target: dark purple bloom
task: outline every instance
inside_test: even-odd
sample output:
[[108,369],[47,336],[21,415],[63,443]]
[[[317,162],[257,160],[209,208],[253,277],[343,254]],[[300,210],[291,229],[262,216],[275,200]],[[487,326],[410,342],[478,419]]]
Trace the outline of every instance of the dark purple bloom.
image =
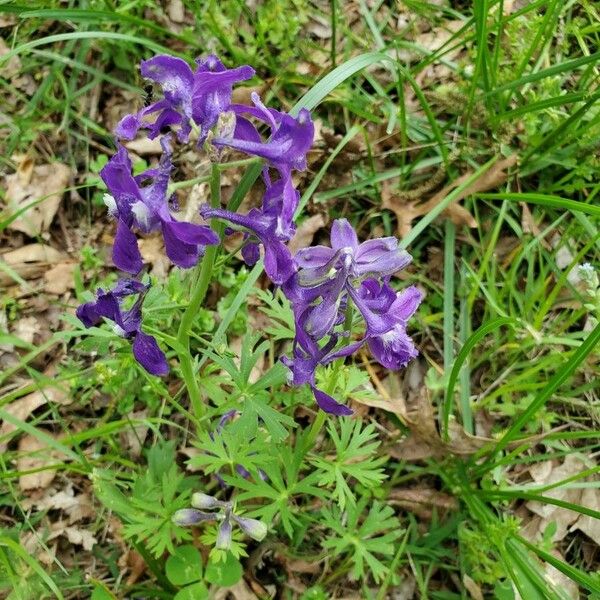
[[417,287],[411,286],[397,293],[385,282],[380,285],[376,280],[370,279],[363,282],[358,292],[354,291],[350,294],[365,320],[367,327],[365,336],[371,351],[376,360],[383,366],[390,369],[396,370],[407,365],[418,353],[413,341],[406,332],[406,325],[411,316],[415,313],[424,296]]
[[[263,245],[265,253],[264,259],[265,271],[271,280],[276,284],[281,284],[291,277],[295,270],[291,255],[284,242],[288,241],[296,230],[292,218],[298,199],[298,193],[294,190],[295,205],[293,211],[287,211],[283,193],[283,182],[279,181],[266,188],[262,207],[251,209],[247,215],[242,215],[218,208],[212,208],[207,205],[203,206],[200,212],[204,219],[217,218],[225,220],[232,225],[242,227],[252,233],[255,238]],[[259,258],[257,242],[247,236],[247,243],[242,252],[245,262],[250,265],[254,264]]]
[[117,219],[117,228],[113,252],[113,262],[119,269],[132,274],[138,274],[143,265],[136,238],[131,229],[136,228],[145,233],[161,229],[167,254],[174,264],[184,268],[194,267],[203,252],[205,246],[218,243],[220,238],[207,226],[174,220],[169,209],[168,186],[172,166],[170,145],[167,138],[162,138],[163,153],[158,169],[150,169],[135,178],[132,174],[132,164],[125,148],[119,145],[118,151],[102,170],[100,174],[106,185],[110,194],[104,197],[111,215]]
[[[134,356],[140,365],[150,373],[158,376],[165,375],[170,371],[165,355],[159,347],[154,337],[143,332],[141,328],[142,314],[141,309],[144,297],[149,287],[137,281],[130,279],[123,279],[118,281],[116,285],[112,290],[105,292],[101,289],[97,291],[96,300],[81,305],[77,308],[76,315],[86,327],[97,326],[104,318],[113,322],[115,331],[121,336],[132,341],[132,348]],[[131,308],[125,309],[123,305],[129,296],[138,296]]]
[[345,293],[354,290],[353,283],[365,277],[386,277],[408,265],[411,260],[410,254],[399,247],[397,239],[392,237],[369,240],[359,244],[355,231],[346,219],[337,219],[333,224],[331,234],[331,247],[316,246],[300,250],[293,259],[298,269],[297,273],[287,280],[283,288],[286,295],[292,302],[296,314],[309,313],[304,320],[307,333],[317,341],[331,331],[340,319],[340,307],[344,304]]
[[294,257],[295,262],[302,271],[302,280],[306,286],[312,282],[318,282],[325,275],[346,266],[349,278],[388,276],[406,267],[412,260],[411,255],[400,247],[397,239],[393,237],[378,238],[359,243],[356,233],[351,225],[347,220],[342,218],[334,221],[331,231],[331,247],[321,246],[315,246],[300,250]]
[[[197,66],[194,72],[183,59],[167,55],[159,55],[141,63],[141,72],[142,76],[158,84],[162,89],[164,97],[135,114],[128,115],[121,120],[115,130],[117,136],[127,139],[133,139],[140,128],[149,129],[148,137],[152,139],[158,136],[165,127],[178,126],[177,134],[179,141],[188,142],[193,123],[200,127],[200,144],[206,139],[209,131],[217,122],[220,115],[229,109],[233,85],[251,78],[255,71],[247,65],[232,69],[226,69],[222,62],[214,55],[196,61]],[[154,122],[147,121],[147,117],[158,113]]]
[[[214,138],[213,143],[216,147],[227,146],[251,155],[261,157],[268,161],[268,164],[279,172],[282,187],[283,205],[282,220],[288,222],[292,221],[297,204],[296,192],[293,185],[291,174],[293,170],[304,170],[306,166],[306,155],[312,145],[314,136],[314,127],[309,110],[301,109],[297,117],[264,106],[257,93],[252,93],[252,100],[256,106],[231,105],[231,109],[236,115],[236,123],[232,136]],[[267,141],[263,141],[257,129],[244,115],[249,115],[268,125],[271,135]]]

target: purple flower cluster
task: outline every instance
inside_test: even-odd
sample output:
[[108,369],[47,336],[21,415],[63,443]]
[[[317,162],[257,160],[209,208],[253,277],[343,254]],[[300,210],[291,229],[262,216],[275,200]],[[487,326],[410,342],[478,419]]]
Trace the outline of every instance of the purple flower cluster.
[[[331,247],[317,246],[300,250],[293,259],[296,270],[283,285],[283,291],[291,302],[294,311],[296,331],[292,358],[284,358],[284,363],[291,369],[291,380],[294,385],[309,384],[320,408],[335,415],[350,415],[352,411],[315,386],[315,376],[317,367],[351,355],[367,342],[375,359],[386,368],[395,369],[405,366],[418,353],[406,330],[406,323],[416,310],[423,296],[414,285],[396,293],[389,284],[390,276],[410,264],[411,256],[399,247],[398,240],[392,237],[381,238],[359,243],[355,231],[346,219],[337,219],[333,224],[331,232]],[[356,306],[364,321],[364,334],[360,340],[352,342],[349,338],[352,327],[347,321],[347,315],[352,316],[352,305]]]
[[[204,204],[199,211],[204,219],[220,219],[228,223],[228,231],[239,229],[245,233],[242,255],[248,265],[256,264],[263,248],[265,271],[273,283],[280,286],[293,306],[296,328],[292,357],[281,359],[289,368],[292,385],[309,385],[320,408],[341,416],[352,412],[316,385],[316,369],[348,356],[367,343],[375,359],[386,368],[398,369],[418,354],[405,328],[421,299],[421,293],[413,286],[397,294],[390,285],[390,276],[408,265],[411,258],[391,236],[360,243],[348,220],[336,219],[331,230],[331,247],[318,246],[302,249],[293,257],[287,245],[295,231],[295,218],[300,196],[293,183],[293,172],[306,169],[306,156],[313,142],[314,128],[309,111],[301,109],[296,116],[265,106],[257,94],[251,94],[252,106],[232,103],[233,85],[251,78],[255,71],[247,65],[228,70],[215,55],[196,61],[195,71],[182,59],[161,55],[142,63],[140,72],[162,90],[161,98],[134,114],[127,115],[117,124],[116,137],[129,140],[144,130],[150,139],[160,136],[163,153],[158,165],[134,177],[131,161],[124,146],[117,144],[117,152],[100,173],[109,191],[104,200],[117,225],[112,258],[118,269],[137,276],[144,266],[135,234],[161,231],[167,256],[178,267],[191,268],[197,264],[207,245],[219,244],[219,236],[207,226],[178,220],[172,215],[173,198],[168,194],[172,167],[171,134],[184,144],[195,134],[198,148],[206,148],[213,157],[227,148],[264,160],[262,175],[264,190],[261,206],[244,215]],[[80,307],[77,314],[87,327],[97,324],[104,318],[113,321],[121,334],[133,341],[134,356],[151,374],[165,375],[169,367],[155,340],[141,331],[141,304],[147,286],[125,278],[110,292],[98,291],[97,299]],[[361,339],[352,340],[352,327],[347,326],[355,306],[364,321]],[[131,309],[123,310],[123,299],[134,293],[140,296]]]

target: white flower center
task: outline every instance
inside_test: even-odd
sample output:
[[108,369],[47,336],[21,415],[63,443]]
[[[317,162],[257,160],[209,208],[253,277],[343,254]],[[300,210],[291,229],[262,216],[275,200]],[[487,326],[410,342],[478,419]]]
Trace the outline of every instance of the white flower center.
[[103,196],[104,203],[107,207],[110,217],[116,217],[118,213],[118,208],[115,200],[113,196],[107,193],[106,192]]
[[136,220],[142,227],[147,228],[149,227],[150,219],[150,213],[147,206],[141,201],[136,201],[131,207],[132,212],[134,215]]

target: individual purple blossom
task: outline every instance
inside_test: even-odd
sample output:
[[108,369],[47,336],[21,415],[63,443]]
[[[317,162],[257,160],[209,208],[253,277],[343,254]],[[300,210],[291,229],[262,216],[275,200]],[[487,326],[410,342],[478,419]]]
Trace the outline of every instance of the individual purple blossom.
[[[285,201],[283,194],[283,182],[279,181],[266,188],[261,208],[254,208],[244,215],[218,208],[213,208],[205,204],[200,211],[203,219],[216,218],[226,220],[230,225],[242,227],[254,235],[246,234],[246,244],[242,250],[242,254],[247,264],[252,265],[256,263],[259,257],[258,242],[264,246],[264,263],[265,271],[273,283],[280,285],[292,276],[295,270],[291,254],[285,244],[292,236],[295,230],[295,226],[292,219],[286,216]],[[294,190],[296,197],[298,193]]]
[[220,242],[217,234],[207,226],[187,222],[177,221],[171,214],[169,207],[168,187],[170,173],[172,169],[171,152],[168,138],[163,138],[161,142],[163,147],[163,152],[158,168],[150,169],[135,177],[132,174],[132,164],[126,149],[119,145],[117,152],[100,172],[109,192],[104,198],[110,213],[117,221],[117,228],[113,250],[113,262],[119,269],[135,275],[141,270],[143,263],[133,228],[146,233],[157,230],[162,231],[167,255],[175,265],[188,269],[196,265],[206,246]]
[[413,341],[406,331],[407,322],[416,311],[423,298],[422,292],[415,286],[410,286],[399,292],[395,292],[387,282],[380,283],[374,279],[370,279],[363,281],[358,291],[352,290],[351,295],[354,302],[364,318],[366,323],[366,331],[365,336],[372,354],[379,363],[386,368],[396,370],[405,366],[419,354]]
[[331,247],[316,246],[300,250],[293,258],[298,270],[283,286],[284,293],[291,301],[296,315],[309,313],[303,320],[308,334],[318,340],[331,331],[340,319],[340,311],[346,292],[354,290],[354,283],[366,277],[387,277],[407,266],[412,259],[409,253],[399,247],[398,240],[392,237],[380,238],[359,243],[355,231],[346,219],[336,219],[333,224],[331,232]]
[[[143,77],[156,83],[161,87],[164,97],[136,113],[125,116],[118,124],[115,130],[117,136],[129,140],[133,139],[140,128],[148,129],[148,137],[152,139],[158,136],[164,128],[176,126],[178,139],[182,142],[187,142],[194,124],[200,127],[199,145],[204,142],[209,132],[217,122],[220,115],[230,108],[233,84],[252,78],[255,72],[250,66],[246,65],[233,69],[226,69],[222,62],[214,55],[196,61],[196,70],[192,71],[187,62],[177,57],[166,55],[159,55],[141,63],[141,73]],[[147,117],[157,114],[155,121],[149,121]]]
[[[268,165],[278,171],[282,186],[283,204],[282,221],[292,222],[297,205],[296,191],[292,179],[292,170],[306,170],[306,155],[312,145],[314,136],[314,127],[309,110],[301,108],[297,117],[264,106],[257,93],[251,95],[254,106],[232,104],[230,108],[236,115],[235,127],[231,135],[222,137],[216,136],[213,140],[213,144],[218,147],[227,146],[248,154],[266,159]],[[253,117],[269,126],[271,136],[264,142],[256,127],[245,115]],[[268,185],[268,174],[265,170]]]
[[[96,326],[106,319],[113,322],[115,331],[121,336],[132,341],[132,350],[135,358],[142,367],[151,374],[159,376],[166,375],[169,371],[169,366],[165,356],[154,337],[143,332],[141,328],[142,314],[141,309],[144,297],[149,287],[137,281],[130,279],[120,279],[112,290],[106,292],[101,289],[97,291],[96,300],[81,305],[77,308],[76,315],[86,327]],[[129,310],[124,308],[125,301],[131,296],[138,296]]]

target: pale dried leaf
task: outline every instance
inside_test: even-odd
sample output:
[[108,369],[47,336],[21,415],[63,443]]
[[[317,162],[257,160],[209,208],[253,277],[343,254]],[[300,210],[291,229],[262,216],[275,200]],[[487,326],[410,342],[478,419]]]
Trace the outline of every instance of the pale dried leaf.
[[30,244],[17,249],[0,255],[0,263],[4,262],[5,268],[0,268],[0,285],[9,285],[15,283],[13,277],[8,273],[12,270],[19,276],[26,280],[39,278],[48,270],[49,266],[67,260],[67,256],[49,246],[42,244]]
[[300,248],[303,248],[310,246],[317,231],[326,225],[326,221],[322,214],[317,214],[311,216],[300,224],[296,231],[294,236],[289,242],[288,247],[293,256]]
[[[421,33],[414,38],[414,44],[433,53],[443,47],[454,35],[458,31],[464,26],[464,21],[460,20],[445,20],[443,25],[426,32]],[[423,55],[423,51],[418,51],[408,47],[388,50],[388,54],[403,63],[411,63],[422,59]],[[462,52],[462,47],[456,43],[456,47],[450,52],[446,52],[443,56],[445,61],[451,61]]]
[[74,281],[73,274],[77,263],[70,261],[68,262],[62,262],[51,268],[46,272],[44,274],[45,283],[44,288],[47,293],[61,295],[69,290],[74,288]]
[[[25,435],[19,439],[18,450],[20,454],[17,460],[17,471],[26,471],[36,469],[42,469],[47,466],[54,464],[56,461],[54,454],[42,441],[35,437],[30,435]],[[42,489],[48,487],[55,477],[55,470],[48,469],[22,475],[19,478],[19,486],[23,491],[35,489]],[[51,435],[48,431],[44,433]]]
[[407,411],[405,402],[403,398],[398,396],[394,397],[389,397],[386,399],[382,399],[367,397],[366,398],[361,396],[353,398],[353,402],[382,410],[396,414],[405,423],[407,419]]
[[[10,79],[17,75],[21,68],[21,62],[18,55],[13,55],[8,61],[0,63],[0,76],[6,79]],[[10,50],[4,39],[0,37],[0,57],[6,55]],[[0,19],[0,23],[6,20],[3,15]],[[0,27],[6,26],[0,24]]]
[[[132,423],[121,435],[121,439],[125,442],[125,446],[128,450],[129,455],[135,458],[139,457],[145,440],[149,430],[148,422],[144,420],[148,417],[148,410],[140,410],[142,411],[133,412],[128,415],[128,418],[131,419]],[[142,421],[141,423],[137,421]]]
[[[600,520],[587,515],[581,515],[569,531],[579,530],[589,537],[598,546],[600,546]],[[580,500],[581,505],[596,511],[600,511],[600,490],[592,488],[588,488],[583,490]]]
[[463,576],[463,583],[470,596],[474,600],[485,600],[481,589],[477,583],[466,573]]
[[[56,385],[46,385],[43,390],[37,390],[10,403],[4,407],[4,410],[11,415],[22,421],[26,421],[29,416],[38,408],[48,402],[52,402],[64,405],[69,404],[72,400],[67,390]],[[7,421],[3,421],[0,426],[0,438],[4,438],[17,429],[15,425]],[[51,364],[44,372],[45,377],[52,377],[55,372],[55,365]],[[6,443],[0,443],[0,452],[6,451]]]
[[468,434],[460,425],[451,421],[449,429],[449,442],[443,442],[438,432],[435,413],[429,397],[427,388],[423,385],[412,397],[407,407],[406,422],[411,431],[410,436],[388,450],[391,456],[399,460],[421,460],[425,458],[443,458],[449,454],[462,455],[472,455],[493,440]]
[[11,251],[2,254],[1,257],[7,264],[13,267],[17,267],[22,264],[34,263],[55,264],[66,258],[64,254],[50,246],[39,243],[32,243]]
[[18,320],[13,332],[16,337],[29,344],[33,343],[36,332],[38,332],[40,328],[38,320],[32,316],[30,317],[24,317]]
[[124,144],[126,148],[139,156],[158,155],[162,154],[162,147],[159,138],[150,139],[146,137],[142,137],[134,140],[129,141]]
[[93,547],[98,541],[90,531],[71,526],[67,526],[60,534],[64,533],[69,541],[70,542],[75,545],[82,546],[84,550],[91,551]]
[[332,35],[332,32],[330,20],[315,13],[311,14],[311,21],[307,24],[306,29],[311,34],[320,39],[330,39]]
[[183,23],[185,19],[185,9],[182,0],[170,0],[167,5],[167,14],[170,20],[175,23]]
[[69,182],[71,175],[71,170],[68,166],[58,163],[39,165],[32,168],[31,159],[25,157],[19,165],[16,173],[6,176],[6,195],[5,199],[9,215],[14,214],[26,206],[39,199],[39,203],[29,208],[18,218],[7,227],[13,230],[20,231],[32,237],[37,236],[48,229],[58,209],[63,193]]
[[[555,522],[556,530],[551,541],[560,541],[567,535],[570,526],[574,524],[580,517],[579,513],[543,502],[531,501],[526,503],[526,507],[541,518],[536,531],[528,527],[528,535],[534,540],[539,540],[550,523]],[[553,484],[568,478],[580,472],[586,468],[585,464],[576,456],[569,454],[562,464],[557,464],[551,461],[546,461],[530,468],[530,473],[537,484],[544,485]],[[575,504],[579,504],[581,500],[582,490],[560,486],[543,492],[545,496]]]
[[[562,598],[566,593],[566,597],[572,600],[579,600],[580,596],[578,585],[573,580],[550,564],[546,562],[544,564],[545,577],[552,585],[553,590],[565,592],[559,596]],[[558,550],[554,549],[550,551],[555,557],[565,563],[565,559]]]

